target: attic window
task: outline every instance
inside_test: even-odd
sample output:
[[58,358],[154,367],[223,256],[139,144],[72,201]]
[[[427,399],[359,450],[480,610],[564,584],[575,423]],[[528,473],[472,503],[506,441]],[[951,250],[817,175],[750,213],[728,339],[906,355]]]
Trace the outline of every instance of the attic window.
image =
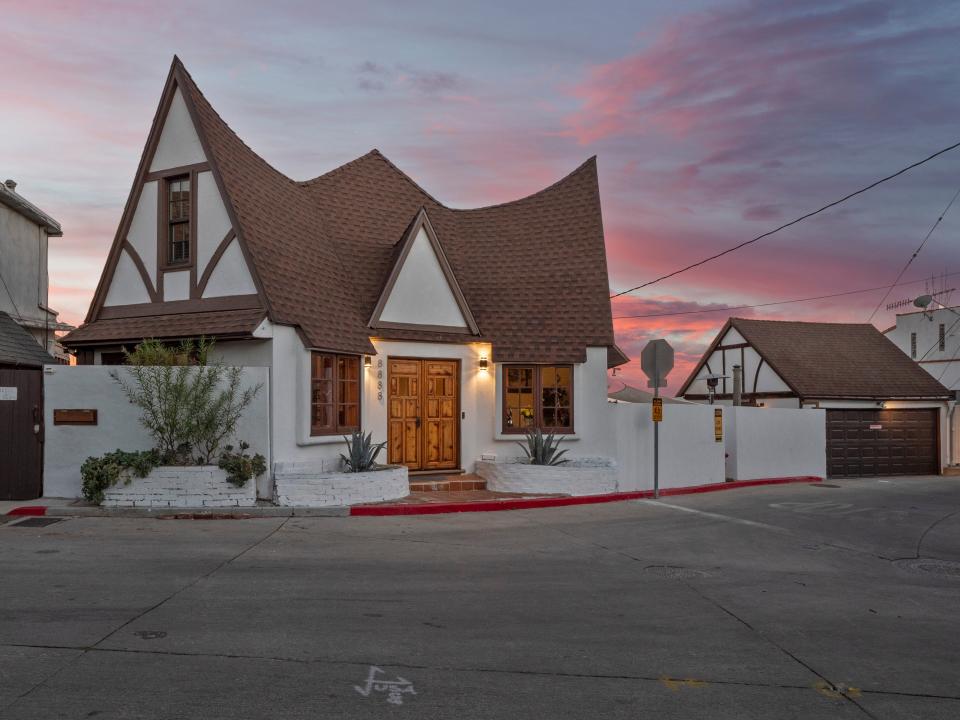
[[167,259],[168,265],[180,265],[189,263],[191,246],[190,240],[191,192],[189,176],[171,179],[167,181],[167,220],[168,226]]

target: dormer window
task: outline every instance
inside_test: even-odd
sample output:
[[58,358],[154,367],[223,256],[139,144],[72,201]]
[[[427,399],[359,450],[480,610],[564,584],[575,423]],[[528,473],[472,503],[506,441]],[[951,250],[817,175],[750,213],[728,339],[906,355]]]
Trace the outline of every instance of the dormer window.
[[181,265],[190,263],[191,245],[190,240],[191,192],[189,175],[170,179],[167,183],[167,265]]

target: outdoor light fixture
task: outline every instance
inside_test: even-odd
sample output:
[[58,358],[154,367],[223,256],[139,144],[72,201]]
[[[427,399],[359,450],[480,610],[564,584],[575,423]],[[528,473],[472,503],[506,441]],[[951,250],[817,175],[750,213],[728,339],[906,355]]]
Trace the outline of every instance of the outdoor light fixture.
[[714,398],[718,384],[721,379],[725,379],[729,376],[711,373],[704,377],[708,390],[709,404],[714,404]]
[[372,365],[372,359],[370,355],[365,355],[364,358],[364,368],[370,368]]
[[486,355],[481,355],[479,362],[479,366],[480,370],[484,371],[488,371],[488,359]]

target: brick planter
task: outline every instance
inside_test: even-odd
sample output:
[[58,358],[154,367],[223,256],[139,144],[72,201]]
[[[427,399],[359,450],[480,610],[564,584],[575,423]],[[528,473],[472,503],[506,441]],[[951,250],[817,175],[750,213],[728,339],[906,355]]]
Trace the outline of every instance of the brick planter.
[[346,473],[339,471],[339,462],[325,464],[277,463],[275,469],[275,503],[282,506],[312,507],[347,506],[357,504],[399,499],[407,496],[410,492],[407,467],[403,466],[382,466],[376,470],[359,473]]
[[499,462],[477,461],[475,473],[486,481],[488,491],[536,494],[565,494],[575,496],[613,493],[618,491],[616,462],[607,458],[576,458],[567,463],[555,466],[530,465],[515,459]]
[[248,481],[244,487],[237,487],[226,480],[227,472],[216,466],[166,466],[154,468],[146,478],[133,477],[128,485],[122,481],[105,491],[102,507],[199,508],[248,507],[256,505],[256,490],[254,481]]

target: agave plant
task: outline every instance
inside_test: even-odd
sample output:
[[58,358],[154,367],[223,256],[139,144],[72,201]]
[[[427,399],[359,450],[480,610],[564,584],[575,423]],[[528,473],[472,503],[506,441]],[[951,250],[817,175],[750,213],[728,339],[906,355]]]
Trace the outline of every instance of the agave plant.
[[385,446],[386,441],[375,445],[372,441],[372,432],[365,435],[360,431],[354,431],[350,437],[344,436],[347,446],[348,454],[340,455],[345,472],[364,472],[376,466],[376,458]]
[[569,461],[561,458],[568,450],[559,450],[559,444],[563,440],[552,433],[544,436],[540,429],[526,431],[525,442],[516,441],[519,446],[523,449],[529,464],[555,466]]

